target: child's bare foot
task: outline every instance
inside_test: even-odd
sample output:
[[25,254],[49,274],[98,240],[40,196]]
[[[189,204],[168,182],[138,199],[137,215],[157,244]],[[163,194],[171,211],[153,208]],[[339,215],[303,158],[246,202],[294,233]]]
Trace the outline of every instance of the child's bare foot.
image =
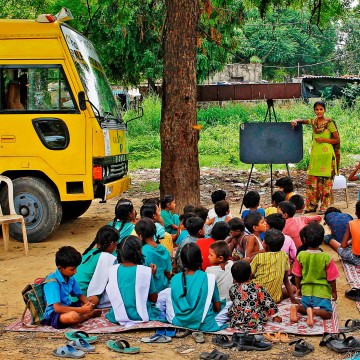
[[309,327],[313,327],[314,325],[314,321],[313,317],[314,315],[313,313],[313,309],[311,308],[307,308],[307,324]]
[[102,310],[98,309],[95,309],[91,311],[91,318],[93,318],[100,317],[102,313]]
[[296,322],[294,323],[298,322],[297,310],[297,306],[296,304],[292,304],[290,310],[290,321],[292,322]]

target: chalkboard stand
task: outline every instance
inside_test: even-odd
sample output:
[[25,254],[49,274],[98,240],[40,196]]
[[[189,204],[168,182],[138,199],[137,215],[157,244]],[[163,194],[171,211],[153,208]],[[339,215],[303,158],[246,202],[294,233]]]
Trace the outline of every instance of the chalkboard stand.
[[[272,122],[272,114],[276,123],[277,119],[274,107],[274,103],[273,99],[268,99],[267,101],[266,99],[267,105],[267,109],[263,122]],[[253,170],[255,164],[252,164],[248,179],[246,183],[246,185],[244,195],[245,196],[248,190],[249,185],[250,183]],[[270,166],[270,171],[271,197],[273,193],[273,164],[269,164]],[[286,167],[289,178],[290,177],[290,173],[289,168],[287,163]],[[241,214],[243,206],[244,196],[243,198],[240,209],[240,214]]]

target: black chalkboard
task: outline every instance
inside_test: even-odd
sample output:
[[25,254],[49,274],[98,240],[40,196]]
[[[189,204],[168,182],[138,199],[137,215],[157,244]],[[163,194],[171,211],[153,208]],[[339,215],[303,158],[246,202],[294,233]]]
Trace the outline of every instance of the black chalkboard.
[[290,123],[268,122],[260,123],[245,123],[240,125],[240,159],[243,163],[252,164],[279,164],[296,163],[302,160],[303,156],[303,136],[301,124],[293,129]]

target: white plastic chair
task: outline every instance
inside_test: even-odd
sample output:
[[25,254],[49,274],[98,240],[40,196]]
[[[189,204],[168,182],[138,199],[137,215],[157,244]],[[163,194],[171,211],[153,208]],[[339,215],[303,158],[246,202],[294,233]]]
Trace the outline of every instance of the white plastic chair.
[[8,251],[9,239],[9,224],[18,222],[21,223],[24,246],[25,255],[28,256],[28,243],[25,222],[23,216],[16,213],[14,205],[13,192],[13,184],[11,179],[5,176],[0,176],[0,182],[6,182],[8,189],[8,200],[10,215],[4,215],[0,204],[0,224],[2,227],[2,232],[4,241],[4,245],[5,251]]
[[[349,204],[348,195],[347,182],[345,176],[341,175],[338,175],[334,177],[334,178],[332,190],[345,190],[345,200],[348,208]],[[333,199],[333,193],[332,195],[332,201]]]

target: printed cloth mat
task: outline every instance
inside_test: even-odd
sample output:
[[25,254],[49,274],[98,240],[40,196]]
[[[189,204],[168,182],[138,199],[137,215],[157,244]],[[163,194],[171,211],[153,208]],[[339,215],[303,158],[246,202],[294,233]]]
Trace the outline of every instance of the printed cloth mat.
[[[274,332],[283,331],[290,334],[303,335],[321,335],[325,332],[332,333],[337,333],[339,329],[338,317],[334,301],[332,304],[333,308],[333,315],[331,319],[323,321],[320,317],[314,316],[314,327],[309,327],[306,323],[306,316],[299,315],[299,323],[290,323],[290,309],[291,303],[289,299],[278,304],[279,313],[278,314],[282,319],[282,323],[272,322],[270,321],[265,325],[264,332]],[[125,327],[111,323],[104,317],[108,310],[104,310],[101,317],[95,318],[73,327],[89,333],[117,333],[132,330],[148,329],[170,327],[177,327],[170,324],[164,323],[157,321],[153,321],[137,324],[131,327]],[[4,329],[8,331],[26,331],[43,332],[62,333],[69,330],[69,328],[59,330],[55,329],[50,326],[26,327],[22,326],[21,317]],[[216,333],[230,335],[235,332],[239,332],[239,330],[227,328]],[[30,314],[25,315],[25,322],[30,324]]]
[[[350,286],[351,287],[360,288],[360,267],[349,264],[343,261],[342,262],[342,263],[345,275]],[[357,308],[360,312],[360,302],[355,302]]]

